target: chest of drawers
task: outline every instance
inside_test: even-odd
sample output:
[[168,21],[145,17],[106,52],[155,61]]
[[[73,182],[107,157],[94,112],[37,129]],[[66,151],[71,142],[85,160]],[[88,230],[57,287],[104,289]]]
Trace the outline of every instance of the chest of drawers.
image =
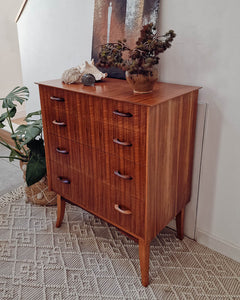
[[168,223],[172,219],[176,217],[178,238],[183,239],[183,222],[185,206],[190,199],[193,156],[198,91],[198,87],[185,86],[172,84],[158,83],[152,93],[148,94],[134,95],[126,82],[122,80],[112,79],[107,79],[90,88],[79,84],[67,85],[58,80],[43,82],[39,84],[45,142],[45,147],[49,189],[55,191],[58,195],[58,214],[56,226],[60,226],[64,215],[65,200],[75,204],[103,219],[138,240],[139,244],[139,253],[142,281],[143,286],[148,286],[149,276],[149,250],[151,241]]

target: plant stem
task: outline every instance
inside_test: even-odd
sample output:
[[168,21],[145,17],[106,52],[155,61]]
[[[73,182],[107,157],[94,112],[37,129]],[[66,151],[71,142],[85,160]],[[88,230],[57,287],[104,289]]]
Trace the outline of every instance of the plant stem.
[[[7,113],[8,115],[7,120],[10,128],[12,132],[13,135],[15,133],[13,127],[9,111],[8,107],[7,109]],[[14,140],[16,146],[19,151],[21,148],[19,144],[18,144],[16,140]]]
[[27,150],[26,150],[24,146],[22,146],[22,148],[26,156],[28,156]]
[[12,134],[14,134],[14,130],[12,124],[10,115],[9,110],[7,107],[7,113],[8,115],[7,120],[10,128],[12,132]]
[[26,155],[22,154],[20,150],[13,147],[6,143],[6,141],[0,137],[0,139],[3,141],[0,141],[0,144],[4,146],[10,150],[13,151],[17,152],[19,156],[23,158],[25,160],[26,160],[28,156],[26,152]]
[[11,158],[23,161],[23,162],[27,162],[27,160],[22,158],[10,156],[0,156],[0,158],[9,158],[10,159]]
[[5,140],[1,137],[0,136],[1,142],[0,140],[0,144],[11,150],[12,150],[11,146],[9,146]]

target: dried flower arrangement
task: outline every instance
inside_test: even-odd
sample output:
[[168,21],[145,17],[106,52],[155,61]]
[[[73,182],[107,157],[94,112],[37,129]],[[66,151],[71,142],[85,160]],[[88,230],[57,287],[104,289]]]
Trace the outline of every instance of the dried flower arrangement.
[[162,36],[158,36],[156,32],[156,28],[152,23],[148,23],[150,24],[144,25],[140,33],[140,36],[136,42],[135,48],[131,49],[127,46],[126,39],[117,41],[116,43],[109,43],[101,45],[101,50],[99,54],[99,60],[96,66],[103,67],[117,67],[132,74],[151,75],[151,70],[153,66],[159,63],[159,59],[158,55],[166,50],[171,47],[171,44],[176,35],[174,31],[170,30]]

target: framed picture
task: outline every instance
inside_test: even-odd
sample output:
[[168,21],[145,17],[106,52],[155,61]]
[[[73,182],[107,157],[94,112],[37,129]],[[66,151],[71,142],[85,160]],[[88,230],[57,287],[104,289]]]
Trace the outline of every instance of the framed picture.
[[[92,57],[96,63],[98,60],[98,54],[100,51],[102,44],[116,42],[125,38],[127,39],[127,44],[129,48],[133,48],[140,34],[140,31],[143,25],[152,22],[156,25],[158,17],[159,0],[95,0],[93,32],[92,53]],[[102,72],[107,73],[109,77],[116,78],[125,79],[124,71],[117,68],[110,68],[106,69],[100,68]]]

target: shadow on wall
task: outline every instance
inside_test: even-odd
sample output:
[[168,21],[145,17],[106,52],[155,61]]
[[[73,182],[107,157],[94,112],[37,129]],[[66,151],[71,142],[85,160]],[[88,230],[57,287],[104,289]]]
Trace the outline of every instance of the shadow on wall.
[[[221,112],[218,107],[213,101],[208,106],[206,118],[205,137],[204,141],[203,150],[202,164],[200,176],[199,199],[198,207],[197,220],[198,225],[201,217],[201,222],[207,223],[208,230],[211,231],[211,226],[213,218],[212,213],[214,210],[214,202],[216,191],[216,181],[218,170],[219,154],[219,150],[221,142],[222,125],[223,119]],[[214,97],[213,93],[205,90],[205,94],[208,94],[208,98],[212,93],[212,97]]]

